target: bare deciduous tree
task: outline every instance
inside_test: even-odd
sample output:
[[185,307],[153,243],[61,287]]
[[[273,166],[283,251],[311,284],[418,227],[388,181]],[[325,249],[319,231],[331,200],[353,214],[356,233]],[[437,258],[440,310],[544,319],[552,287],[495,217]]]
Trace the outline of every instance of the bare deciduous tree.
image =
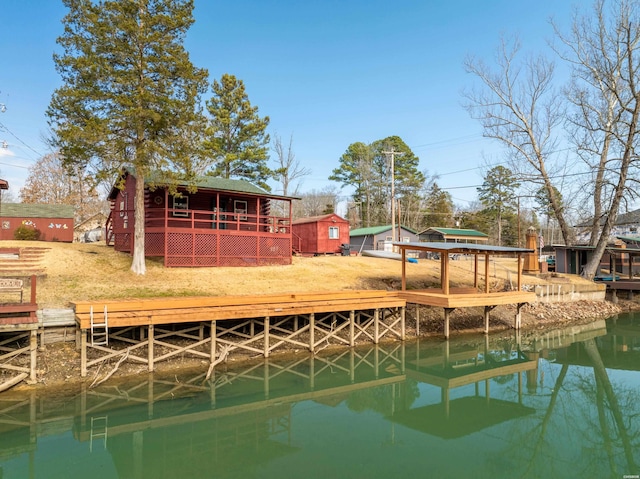
[[319,191],[315,190],[304,194],[301,197],[301,201],[294,204],[294,218],[297,218],[313,216],[318,216],[335,212],[338,200],[338,188],[334,186],[328,186]]
[[582,275],[592,279],[596,272],[621,206],[624,202],[637,196],[638,166],[638,157],[635,151],[639,141],[640,97],[640,60],[638,49],[640,45],[640,5],[635,0],[618,0],[611,2],[612,8],[607,11],[605,0],[598,0],[594,7],[594,17],[575,12],[571,33],[565,36],[556,28],[557,35],[568,50],[560,55],[573,66],[573,80],[569,96],[576,110],[571,123],[582,133],[579,137],[579,150],[592,169],[594,212],[592,227],[592,244],[596,246],[594,254],[585,266]]
[[509,168],[520,182],[532,182],[543,186],[548,192],[550,204],[558,221],[565,244],[571,244],[573,240],[572,231],[565,217],[564,205],[555,193],[560,187],[554,184],[554,179],[564,177],[561,173],[564,166],[557,157],[558,130],[563,120],[563,99],[553,86],[554,64],[543,57],[530,57],[521,63],[517,61],[520,48],[519,40],[506,41],[503,37],[497,55],[497,67],[495,71],[481,60],[469,57],[465,62],[466,71],[476,76],[482,83],[481,89],[464,92],[466,107],[472,117],[480,121],[484,130],[484,136],[498,140],[506,147]]
[[[279,181],[282,186],[282,194],[286,196],[289,195],[297,196],[299,192],[300,183],[294,184],[295,181],[311,174],[311,170],[301,165],[298,159],[296,159],[293,149],[293,135],[291,135],[287,146],[283,145],[281,137],[275,133],[273,141],[273,149],[276,154],[276,167],[274,170],[274,176]],[[292,191],[289,190],[293,187]]]
[[75,220],[79,222],[84,220],[99,212],[108,210],[108,203],[100,200],[95,181],[88,175],[86,175],[78,165],[71,165],[65,166],[59,154],[53,153],[44,156],[29,168],[29,172],[24,185],[19,192],[23,203],[60,204],[75,206]]

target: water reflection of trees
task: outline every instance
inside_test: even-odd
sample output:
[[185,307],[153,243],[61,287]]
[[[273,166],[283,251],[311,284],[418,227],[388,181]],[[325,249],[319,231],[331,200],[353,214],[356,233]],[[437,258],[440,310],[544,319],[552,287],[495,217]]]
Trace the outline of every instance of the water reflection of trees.
[[[583,362],[588,358],[588,365],[572,364],[573,357],[568,354],[559,360],[560,366],[547,363],[548,370],[558,372],[553,385],[548,395],[542,394],[530,398],[539,403],[538,409],[543,413],[538,421],[514,423],[513,435],[521,439],[512,441],[506,454],[518,455],[527,465],[521,477],[566,477],[569,469],[571,477],[600,477],[607,472],[612,478],[627,474],[638,474],[636,451],[640,450],[640,426],[637,390],[620,382],[613,384],[595,339],[591,338],[573,346],[567,350]],[[580,449],[577,448],[576,434],[580,434]],[[548,397],[548,404],[541,403]],[[522,425],[529,427],[523,431]]]

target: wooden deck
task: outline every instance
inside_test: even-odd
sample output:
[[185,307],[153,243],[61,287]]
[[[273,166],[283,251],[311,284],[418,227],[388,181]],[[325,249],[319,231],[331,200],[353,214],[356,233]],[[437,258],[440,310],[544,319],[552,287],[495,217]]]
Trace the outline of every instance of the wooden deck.
[[[500,305],[515,304],[517,308],[514,320],[514,328],[519,331],[521,324],[521,309],[524,304],[536,301],[536,293],[521,291],[522,275],[522,258],[524,254],[534,254],[533,250],[518,248],[460,243],[441,243],[415,242],[413,243],[393,243],[401,250],[402,262],[402,290],[398,295],[409,303],[438,307],[442,307],[444,311],[444,337],[449,338],[450,313],[457,308],[468,307],[484,307],[484,332],[489,333],[490,311]],[[421,251],[429,253],[437,253],[440,257],[440,288],[421,290],[406,290],[407,280],[406,258],[409,251]],[[517,279],[515,291],[490,291],[489,271],[490,257],[499,255],[515,255],[517,259]],[[450,286],[450,256],[459,254],[473,255],[473,287],[458,288]],[[483,289],[480,289],[480,258],[484,260]]]
[[[360,290],[244,296],[165,298],[74,302],[81,352],[81,375],[86,376],[88,368],[108,360],[124,356],[129,360],[148,365],[149,371],[153,371],[155,363],[176,355],[188,354],[206,359],[213,363],[224,354],[236,349],[268,357],[273,350],[286,345],[314,352],[332,342],[352,347],[359,338],[368,338],[376,345],[384,336],[405,339],[405,318],[406,300],[398,296],[396,292]],[[114,341],[121,347],[114,348]]]
[[71,303],[75,309],[78,326],[83,330],[91,328],[90,317],[92,308],[95,315],[102,315],[105,307],[107,308],[109,327],[138,326],[153,324],[168,324],[201,321],[242,319],[267,316],[274,317],[343,311],[372,309],[386,307],[405,307],[407,302],[399,298],[395,292],[355,290],[329,292],[276,294],[270,295],[166,298],[96,301],[86,301]]
[[476,291],[472,288],[452,288],[449,294],[444,294],[441,289],[406,290],[398,292],[398,296],[405,299],[408,303],[412,303],[437,307],[450,308],[471,307],[492,306],[512,304],[533,302],[537,299],[535,293],[522,291],[510,291],[486,293]]

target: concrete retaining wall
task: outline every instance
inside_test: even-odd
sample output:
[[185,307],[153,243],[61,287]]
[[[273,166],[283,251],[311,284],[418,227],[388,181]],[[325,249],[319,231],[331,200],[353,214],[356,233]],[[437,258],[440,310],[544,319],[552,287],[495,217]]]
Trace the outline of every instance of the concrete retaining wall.
[[555,283],[549,283],[544,285],[535,285],[534,290],[537,296],[539,302],[564,302],[586,300],[604,301],[606,293],[606,286],[602,284],[587,284]]

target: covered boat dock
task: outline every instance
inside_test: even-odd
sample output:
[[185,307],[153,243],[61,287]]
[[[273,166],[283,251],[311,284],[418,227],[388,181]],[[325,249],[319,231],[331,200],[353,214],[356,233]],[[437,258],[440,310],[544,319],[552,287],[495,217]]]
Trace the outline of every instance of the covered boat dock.
[[[523,248],[496,246],[481,244],[430,242],[393,243],[400,251],[402,258],[402,277],[400,297],[413,304],[440,307],[444,308],[444,337],[449,338],[450,315],[456,308],[473,307],[484,307],[484,332],[489,333],[489,319],[490,311],[499,305],[516,304],[516,315],[514,321],[514,327],[517,331],[521,325],[520,309],[524,304],[535,302],[536,296],[534,292],[522,291],[523,255],[535,254],[535,250]],[[440,288],[407,290],[407,252],[416,252],[436,253],[440,259]],[[511,291],[491,291],[489,277],[489,265],[492,256],[515,256],[517,260],[517,276],[516,289]],[[473,287],[456,288],[450,286],[450,260],[452,255],[473,255]],[[480,258],[484,259],[483,281],[481,283]]]

